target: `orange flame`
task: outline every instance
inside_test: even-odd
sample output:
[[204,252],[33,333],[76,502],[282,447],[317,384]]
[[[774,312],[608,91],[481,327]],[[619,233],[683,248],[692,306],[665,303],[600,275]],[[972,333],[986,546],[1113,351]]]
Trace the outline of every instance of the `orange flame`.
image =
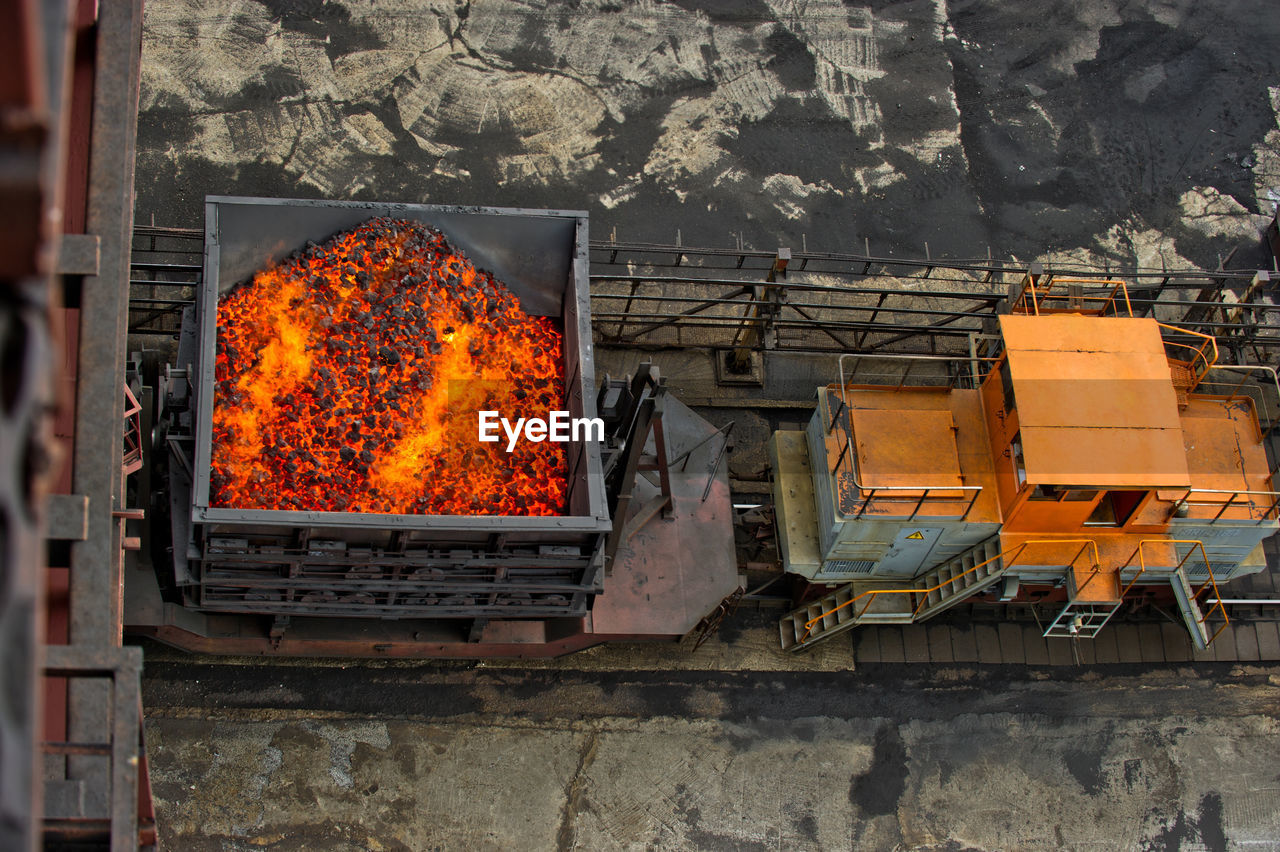
[[553,318],[526,315],[512,292],[448,244],[442,234],[417,222],[377,218],[257,273],[251,282],[222,296],[218,307],[210,505],[235,508],[416,514],[557,515],[566,511],[567,457],[564,443],[520,441],[509,454],[506,440],[481,444],[477,432],[479,410],[496,410],[513,422],[565,407],[560,333]]

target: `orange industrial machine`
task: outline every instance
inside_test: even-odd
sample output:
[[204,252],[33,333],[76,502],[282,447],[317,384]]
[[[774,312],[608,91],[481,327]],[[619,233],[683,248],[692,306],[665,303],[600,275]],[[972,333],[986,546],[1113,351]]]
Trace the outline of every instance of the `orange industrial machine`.
[[1049,278],[1033,270],[1015,290],[993,333],[974,336],[969,356],[842,356],[839,382],[819,389],[816,412],[805,431],[778,431],[771,442],[780,548],[786,570],[804,577],[822,594],[780,619],[782,647],[795,651],[861,624],[921,622],[966,599],[1057,604],[1044,636],[1093,638],[1127,599],[1175,599],[1197,648],[1205,647],[1227,621],[1215,584],[1263,569],[1261,542],[1277,530],[1277,501],[1258,411],[1277,404],[1280,389],[1270,368],[1219,366],[1214,338],[1134,315],[1123,281]]

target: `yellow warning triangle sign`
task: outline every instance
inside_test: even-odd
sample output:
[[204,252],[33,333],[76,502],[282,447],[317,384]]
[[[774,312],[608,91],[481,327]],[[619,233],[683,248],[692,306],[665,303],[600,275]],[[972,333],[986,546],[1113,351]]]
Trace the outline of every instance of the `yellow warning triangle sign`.
[[909,540],[923,540],[924,538],[922,532],[916,531],[906,537],[908,541]]

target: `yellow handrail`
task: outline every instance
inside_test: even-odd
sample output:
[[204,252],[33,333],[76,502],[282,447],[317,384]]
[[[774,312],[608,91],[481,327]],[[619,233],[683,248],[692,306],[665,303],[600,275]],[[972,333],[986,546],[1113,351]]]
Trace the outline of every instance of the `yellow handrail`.
[[1094,556],[1094,568],[1098,568],[1099,560],[1096,542],[1091,539],[1054,539],[1052,540],[1029,540],[976,564],[965,571],[928,589],[878,589],[868,590],[835,607],[816,616],[805,622],[805,632],[798,641],[803,643],[810,635],[813,625],[860,600],[866,596],[871,598],[863,608],[855,615],[855,619],[860,618],[868,609],[878,594],[918,594],[923,597],[912,613],[912,619],[924,608],[928,595],[958,580],[995,560],[1003,558],[1008,553],[1017,553],[1006,566],[1006,570],[1012,567],[1028,546],[1043,544],[1084,544],[1068,564],[1072,564],[1087,547],[1092,547]]
[[1088,546],[1093,548],[1093,561],[1089,578],[1076,590],[1077,594],[1081,591],[1099,574],[1101,567],[1096,541],[1089,539],[1063,539],[1061,540],[1040,540],[1026,543],[1049,544],[1074,543],[1081,543],[1082,547],[1067,564],[1071,567]]
[[[908,519],[914,519],[925,505],[936,506],[942,504],[966,504],[961,519],[967,518],[984,487],[980,485],[946,485],[922,484],[887,486],[865,486],[858,478],[858,468],[855,458],[856,450],[850,423],[846,418],[835,441],[839,452],[827,473],[833,477],[841,473],[841,468],[847,464],[847,474],[852,481],[855,493],[860,497],[857,514],[850,516],[841,508],[841,501],[837,501],[836,510],[841,519],[860,519],[874,503],[916,503]],[[838,359],[840,385],[838,393],[829,386],[828,391],[838,398],[840,404],[831,415],[830,422],[822,425],[827,436],[835,429],[845,411],[852,408],[848,401],[848,390],[850,385],[845,382],[844,363],[846,358],[881,357],[873,355],[868,356],[843,354]],[[953,361],[957,359],[946,356],[884,356],[884,357],[934,361]],[[936,492],[960,492],[959,497],[943,496]],[[829,414],[831,405],[828,401],[823,407]],[[879,492],[888,492],[887,496],[877,496]]]
[[[883,594],[921,594],[925,596],[997,559],[1005,554],[1002,553],[981,562],[972,567],[961,574],[935,586],[924,590],[914,588],[904,589],[890,589],[868,590],[835,607],[812,618],[805,622],[805,634],[801,637],[800,641],[807,639],[814,624],[865,597],[871,598],[863,608],[854,616],[859,619],[867,610],[877,596]],[[912,613],[913,618],[919,612],[920,604]]]
[[[1113,284],[1111,292],[1104,300],[1108,303],[1115,301],[1117,290],[1123,294],[1126,311],[1131,318],[1133,316],[1131,303],[1127,289],[1127,283],[1122,279],[1101,279],[1066,277],[1056,277],[1050,280],[1050,286],[1060,283],[1097,284]],[[1092,297],[1084,296],[1083,299],[1102,300],[1103,297]]]
[[[1201,548],[1202,555],[1204,555],[1202,543],[1198,540],[1147,539],[1139,541],[1138,545],[1134,552],[1120,569],[1120,573],[1131,567],[1135,556],[1139,559],[1139,568],[1138,572],[1129,583],[1121,589],[1121,599],[1136,585],[1138,580],[1147,570],[1145,559],[1145,545],[1152,544],[1170,545],[1179,544],[1192,544]],[[1194,552],[1194,548],[1172,569],[1175,571],[1182,567],[1190,553]],[[1206,566],[1208,563],[1207,556],[1205,556]]]
[[1215,604],[1205,611],[1199,621],[1203,625],[1216,608],[1221,614],[1223,622],[1210,638],[1206,641],[1206,645],[1211,644],[1229,624],[1229,616],[1222,601],[1220,593],[1216,584],[1216,580],[1204,551],[1203,545],[1198,542],[1202,555],[1205,561],[1206,571],[1208,575],[1208,582],[1201,585],[1200,589],[1195,592],[1193,598],[1198,603],[1200,597],[1207,588],[1212,588],[1215,600]]
[[[1053,290],[1060,284],[1083,284],[1112,285],[1111,292],[1104,296],[1079,294],[1076,298],[1081,302],[1101,302],[1102,306],[1096,310],[1103,314],[1109,306],[1116,301],[1117,293],[1121,293],[1124,299],[1125,311],[1132,317],[1132,307],[1127,289],[1127,285],[1124,279],[1063,277],[1050,277],[1042,287],[1032,282],[1025,283],[1022,291],[1014,302],[1014,308],[1020,307],[1025,311],[1029,303],[1033,315],[1039,316],[1041,303],[1052,297]],[[1070,298],[1060,296],[1056,298]]]
[[[1268,519],[1267,515],[1280,511],[1280,491],[1273,491],[1188,488],[1185,495],[1174,504],[1174,511],[1183,506],[1219,506],[1218,512],[1210,521],[1215,522],[1222,517],[1228,508],[1237,507],[1248,509],[1249,519],[1253,521],[1253,511],[1257,507],[1260,517],[1256,520],[1260,523]],[[1194,494],[1223,495],[1231,495],[1225,500],[1206,499],[1198,500],[1191,499]],[[1256,505],[1251,498],[1256,496],[1272,498],[1268,504],[1261,501]],[[1241,497],[1245,498],[1242,503],[1237,500]]]
[[1172,570],[1179,571],[1193,552],[1199,549],[1209,579],[1192,595],[1196,602],[1206,589],[1211,587],[1214,593],[1215,605],[1209,608],[1198,621],[1202,624],[1206,622],[1215,609],[1220,611],[1224,622],[1207,641],[1210,645],[1229,624],[1229,617],[1220,596],[1214,575],[1202,541],[1193,540],[1152,539],[1140,541],[1134,553],[1120,570],[1130,567],[1134,556],[1139,557],[1139,571],[1121,593],[1121,598],[1136,584],[1138,579],[1146,570],[1144,546],[1150,544],[1176,545],[1181,544],[1192,545]]
[[[1193,390],[1216,364],[1219,356],[1219,351],[1214,336],[1157,322],[1158,327],[1177,333],[1203,338],[1203,342],[1198,347],[1176,341],[1164,340],[1166,345],[1192,350],[1194,354],[1190,363],[1194,365],[1197,359],[1205,365],[1203,371],[1198,371],[1195,376],[1195,383],[1187,390]],[[1205,353],[1206,347],[1212,347],[1212,360]]]

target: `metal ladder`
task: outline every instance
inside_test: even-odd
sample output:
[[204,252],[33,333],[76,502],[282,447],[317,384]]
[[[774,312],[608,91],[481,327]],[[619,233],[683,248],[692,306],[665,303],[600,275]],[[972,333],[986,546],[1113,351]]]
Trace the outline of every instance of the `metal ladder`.
[[860,624],[902,624],[914,621],[914,595],[901,593],[910,591],[912,587],[905,583],[893,586],[883,581],[857,581],[845,585],[784,615],[779,622],[781,646],[784,650],[797,651],[811,647],[819,642],[845,632]]
[[1121,602],[1087,602],[1069,601],[1042,635],[1046,638],[1095,638],[1111,617],[1121,607]]
[[[1230,620],[1220,595],[1207,552],[1201,540],[1158,539],[1141,541],[1134,555],[1139,561],[1137,572],[1121,592],[1121,598],[1137,583],[1139,577],[1151,570],[1157,576],[1167,577],[1194,646],[1199,650],[1204,650],[1229,626]],[[1173,569],[1148,569],[1144,552],[1147,545],[1173,546],[1175,551],[1184,550]],[[1207,578],[1198,591],[1194,589],[1187,571],[1188,560],[1198,551],[1201,560],[1196,567],[1202,567]],[[1212,592],[1215,600],[1206,613],[1200,605],[1199,596],[1208,591]],[[1208,619],[1215,614],[1222,622],[1211,634]],[[1134,557],[1130,558],[1121,571],[1131,568]]]

